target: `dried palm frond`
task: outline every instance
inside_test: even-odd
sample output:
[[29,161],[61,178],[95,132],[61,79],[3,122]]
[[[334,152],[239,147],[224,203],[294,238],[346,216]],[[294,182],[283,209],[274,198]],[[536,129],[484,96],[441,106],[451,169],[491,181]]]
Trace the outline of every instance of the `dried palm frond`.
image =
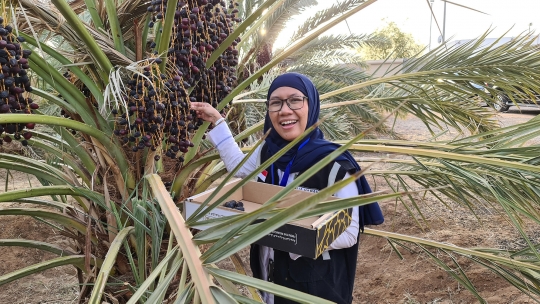
[[[49,3],[36,2],[31,0],[21,0],[20,3],[25,9],[28,16],[28,20],[21,20],[20,29],[29,35],[33,36],[33,33],[47,33],[51,34],[51,38],[55,36],[59,36],[70,44],[76,54],[75,57],[80,58],[89,56],[85,45],[78,35],[58,12],[54,6]],[[114,64],[127,65],[131,64],[135,58],[135,54],[128,50],[126,56],[116,51],[112,39],[103,33],[101,33],[89,25],[85,24],[86,28],[101,47],[105,53]]]

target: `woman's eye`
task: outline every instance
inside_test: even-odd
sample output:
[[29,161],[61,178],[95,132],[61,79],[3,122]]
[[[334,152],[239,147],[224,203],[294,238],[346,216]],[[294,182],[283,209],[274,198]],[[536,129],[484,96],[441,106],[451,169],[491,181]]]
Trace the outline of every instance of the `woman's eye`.
[[271,106],[279,106],[281,103],[281,101],[279,100],[271,100],[269,104]]
[[288,100],[290,100],[290,103],[294,104],[301,103],[303,100],[304,99],[299,97],[295,97]]

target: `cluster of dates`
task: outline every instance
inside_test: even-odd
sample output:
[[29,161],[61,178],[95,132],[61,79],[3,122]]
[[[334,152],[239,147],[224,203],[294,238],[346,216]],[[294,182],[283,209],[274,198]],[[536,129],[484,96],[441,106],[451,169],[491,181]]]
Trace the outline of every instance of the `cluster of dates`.
[[241,201],[232,200],[227,202],[222,206],[229,208],[235,209],[241,211],[245,211],[243,202]]
[[[216,0],[191,0],[179,2],[175,13],[173,30],[167,56],[167,71],[159,71],[160,58],[155,58],[145,67],[142,75],[136,74],[127,82],[128,88],[125,98],[127,109],[122,108],[113,110],[116,117],[115,134],[135,152],[148,148],[155,151],[158,146],[165,143],[165,156],[183,161],[182,154],[194,145],[190,140],[191,136],[203,122],[190,108],[190,102],[197,101],[206,102],[216,107],[223,98],[228,95],[236,84],[236,67],[238,63],[238,50],[234,48],[240,40],[236,39],[215,62],[211,67],[206,68],[207,59],[233,31],[235,24],[241,21],[236,15],[238,11],[236,3]],[[167,0],[152,0],[148,9],[153,16],[149,26],[154,28],[154,24],[163,21]],[[152,43],[150,48],[155,48],[156,44]],[[156,155],[154,159],[158,160],[160,156]]]
[[[39,108],[38,104],[34,103],[32,99],[25,97],[24,93],[32,91],[27,71],[29,67],[28,58],[31,54],[31,50],[25,49],[23,50],[20,43],[25,41],[23,37],[16,37],[13,33],[13,28],[8,25],[4,25],[4,20],[0,16],[0,65],[1,69],[0,76],[0,114],[13,113],[24,113],[29,114],[34,110]],[[27,141],[33,134],[27,131],[35,128],[35,123],[18,124],[14,123],[8,124],[0,124],[0,145],[12,142],[11,134],[16,140],[20,140],[24,146],[28,145]]]

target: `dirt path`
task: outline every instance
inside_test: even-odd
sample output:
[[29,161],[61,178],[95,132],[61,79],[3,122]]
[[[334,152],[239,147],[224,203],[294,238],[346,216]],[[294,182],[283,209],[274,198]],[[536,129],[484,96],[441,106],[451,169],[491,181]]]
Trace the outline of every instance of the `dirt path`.
[[[355,289],[355,303],[473,303],[478,302],[470,293],[443,271],[420,254],[421,250],[416,248],[409,252],[404,248],[400,248],[405,260],[400,260],[384,239],[362,235]],[[383,204],[386,220],[385,224],[375,228],[400,233],[405,233],[467,247],[486,246],[505,248],[513,248],[519,245],[520,239],[516,231],[494,214],[484,214],[486,221],[481,224],[460,206],[452,205],[452,210],[442,208],[440,203],[429,197],[423,201],[425,214],[430,226],[423,231],[416,225],[402,205],[389,202]],[[0,287],[0,303],[75,303],[78,289],[74,268],[66,266],[45,271],[39,274],[24,278]],[[533,301],[520,293],[503,280],[463,259],[459,259],[468,272],[481,295],[491,303],[533,303]],[[66,240],[59,235],[48,225],[35,219],[10,216],[2,216],[0,223],[0,239],[24,238],[61,244]],[[42,261],[56,257],[38,250],[16,247],[1,247],[0,262],[0,275]],[[419,120],[411,116],[396,123],[396,130],[405,140],[427,140],[432,136]],[[521,114],[514,106],[509,112],[500,114],[499,118],[503,126],[525,122],[539,114],[540,110],[526,109]],[[25,174],[15,173],[8,180],[8,189],[23,189],[39,183],[35,180],[29,180]],[[3,191],[6,180],[6,170],[0,170],[0,185]],[[454,131],[449,131],[443,135],[446,140],[460,135]]]
[[[75,303],[78,293],[78,283],[75,268],[68,266],[64,266],[47,270],[31,276],[20,279],[0,287],[0,303],[8,303],[12,304],[33,303],[47,304],[52,303]],[[66,247],[66,239],[49,225],[30,217],[12,216],[1,216],[0,221],[0,239],[25,239],[46,242]],[[36,249],[9,246],[0,248],[0,276],[13,271],[41,262],[56,258],[56,255]],[[37,180],[25,174],[14,172],[7,174],[6,170],[0,170],[0,192],[4,192],[7,178],[8,190],[32,188],[30,187],[40,185]],[[32,207],[19,204],[1,203],[0,209],[8,206],[25,208]]]

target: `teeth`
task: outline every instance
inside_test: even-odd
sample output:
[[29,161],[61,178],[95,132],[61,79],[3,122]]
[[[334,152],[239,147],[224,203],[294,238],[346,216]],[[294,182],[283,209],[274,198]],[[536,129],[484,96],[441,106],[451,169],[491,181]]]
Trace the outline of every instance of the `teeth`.
[[289,120],[291,121],[287,121],[281,122],[281,125],[286,125],[293,124],[297,122],[296,120]]

